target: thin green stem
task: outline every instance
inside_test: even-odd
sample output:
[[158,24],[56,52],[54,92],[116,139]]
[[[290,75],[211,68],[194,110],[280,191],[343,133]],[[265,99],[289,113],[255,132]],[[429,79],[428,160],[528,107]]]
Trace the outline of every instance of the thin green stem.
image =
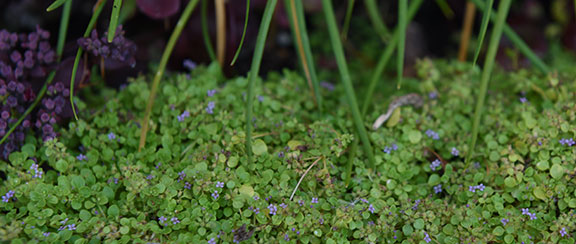
[[297,46],[300,60],[302,67],[310,88],[314,95],[314,99],[321,113],[323,110],[323,103],[320,91],[319,83],[316,72],[312,53],[307,33],[306,24],[304,16],[304,11],[301,0],[286,0],[285,3],[288,14],[291,18],[292,29]]
[[487,10],[483,13],[482,21],[480,29],[479,37],[478,38],[479,40],[478,45],[476,49],[475,54],[473,61],[473,66],[475,66],[477,62],[483,43],[490,19],[494,0],[488,0]]
[[253,104],[254,94],[254,86],[259,73],[260,66],[267,36],[271,21],[277,2],[277,0],[269,0],[266,5],[258,33],[251,66],[250,72],[248,76],[248,90],[246,100],[246,115],[245,119],[246,127],[246,140],[245,144],[248,155],[248,162],[252,164],[252,148],[251,144]]
[[355,0],[348,0],[348,3],[347,10],[345,18],[342,29],[341,36],[342,40],[346,40],[350,24],[353,11],[355,2]]
[[201,19],[202,33],[205,46],[211,61],[215,61],[217,60],[212,43],[210,36],[207,17],[207,4],[206,0],[202,0],[201,5]]
[[114,0],[114,2],[111,16],[109,26],[107,39],[110,44],[113,40],[117,29],[118,23],[118,17],[119,17],[122,4],[122,0]]
[[377,5],[375,0],[365,0],[365,5],[368,15],[375,30],[382,40],[382,41],[386,41],[388,39],[389,35],[390,34],[388,29],[384,23],[382,18],[379,13],[379,8]]
[[398,27],[399,33],[398,38],[397,63],[397,89],[401,88],[403,77],[404,57],[405,45],[406,35],[407,23],[408,25],[407,16],[407,0],[399,0],[399,16]]
[[[75,59],[70,80],[70,103],[72,108],[73,114],[75,119],[78,120],[78,118],[73,100],[74,98],[74,91],[75,79],[78,67],[79,61],[82,53],[82,49],[83,48],[79,47]],[[83,37],[87,37],[91,34],[90,33],[94,27],[96,22],[102,11],[104,6],[105,6],[106,0],[103,0],[97,3],[99,4],[96,8],[96,9],[91,17],[87,28],[84,33]]]
[[[368,87],[366,91],[365,96],[364,102],[362,108],[362,114],[365,115],[372,99],[372,97],[378,81],[380,80],[383,73],[398,43],[399,37],[399,29],[397,29],[393,32],[391,41],[388,44],[382,54],[373,73]],[[407,21],[410,22],[413,18],[422,4],[424,0],[412,0],[409,5],[408,12]]]
[[[369,86],[365,94],[364,102],[362,108],[362,116],[365,115],[372,99],[372,96],[378,80],[379,80],[393,53],[398,42],[398,36],[399,32],[397,28],[393,33],[392,36],[393,37],[385,49],[378,63],[376,68],[373,73]],[[358,141],[356,139],[352,144],[348,160],[346,176],[345,181],[345,185],[348,187],[351,179],[351,171],[356,151],[355,151],[358,145]],[[423,0],[413,0],[410,4],[408,10],[408,21],[410,21],[415,15],[419,8],[423,2]]]
[[482,117],[483,107],[488,86],[495,61],[495,59],[501,37],[512,0],[502,0],[500,2],[498,12],[493,30],[491,36],[485,61],[485,65],[482,72],[480,88],[480,92],[477,99],[472,130],[472,136],[469,144],[468,153],[466,157],[466,167],[467,169],[474,154],[474,151],[477,138],[479,125]]
[[[503,28],[503,32],[508,38],[515,46],[515,47],[519,49],[521,53],[527,57],[541,72],[545,73],[549,73],[550,71],[549,67],[538,57],[520,37],[507,25],[505,24]],[[480,0],[470,0],[482,11],[487,11],[485,4]],[[491,15],[491,21],[495,23],[497,13]]]
[[449,4],[448,4],[446,0],[436,0],[436,3],[437,5],[440,9],[446,18],[450,19],[454,17],[454,13],[452,9],[451,9]]
[[232,61],[230,65],[233,66],[237,59],[242,48],[245,37],[249,16],[250,4],[250,0],[247,0],[246,7],[246,13],[244,27],[240,43],[234,56]]
[[141,131],[139,145],[139,152],[145,145],[148,126],[158,86],[161,79],[164,73],[167,64],[177,40],[179,39],[180,35],[197,3],[198,3],[198,0],[192,0],[188,2],[188,3],[176,25],[169,39],[165,48],[159,64],[157,72],[155,74],[149,96],[145,112],[145,116],[142,122],[142,126]]
[[52,71],[48,76],[48,77],[45,83],[39,92],[36,98],[32,104],[20,117],[16,123],[12,125],[6,134],[4,135],[0,141],[0,145],[1,145],[6,141],[9,136],[22,122],[34,109],[41,100],[45,94],[48,85],[52,82],[55,75],[55,71]]
[[73,113],[75,120],[78,120],[77,111],[76,113],[75,106],[73,101],[74,95],[73,95],[74,90],[75,80],[76,75],[79,64],[80,59],[83,52],[83,48],[79,47],[75,58],[71,76],[70,87],[70,101]]
[[48,12],[50,12],[58,8],[67,1],[69,0],[56,0],[45,10]]
[[356,129],[362,143],[363,148],[368,159],[368,164],[369,168],[374,169],[375,163],[371,144],[359,110],[354,90],[348,69],[341,41],[339,37],[338,31],[331,1],[329,0],[322,0],[323,8],[334,53],[346,94],[347,100],[352,112],[352,115]]
[[57,55],[57,59],[58,63],[61,60],[64,46],[66,40],[66,36],[69,22],[70,12],[71,12],[72,0],[67,0],[63,8],[60,25],[56,51]]

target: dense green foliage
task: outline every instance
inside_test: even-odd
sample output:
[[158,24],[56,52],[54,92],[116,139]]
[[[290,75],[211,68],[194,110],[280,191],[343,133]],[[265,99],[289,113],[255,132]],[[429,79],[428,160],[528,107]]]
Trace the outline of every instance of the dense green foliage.
[[[262,243],[322,243],[370,242],[377,243],[487,243],[491,241],[500,243],[541,242],[574,243],[576,198],[574,145],[576,112],[573,78],[534,75],[528,72],[496,73],[486,100],[486,108],[472,165],[467,170],[464,163],[479,75],[469,64],[433,63],[426,60],[419,64],[419,79],[406,79],[404,89],[418,92],[427,98],[422,109],[403,107],[384,128],[369,132],[376,161],[376,172],[366,169],[364,152],[357,150],[352,184],[347,188],[344,181],[347,148],[354,139],[354,129],[342,87],[322,90],[327,114],[319,114],[307,92],[306,82],[295,73],[273,74],[255,86],[253,149],[255,163],[248,164],[244,144],[244,101],[247,79],[239,78],[222,83],[217,66],[199,67],[189,75],[172,75],[160,83],[158,96],[152,111],[146,147],[138,153],[139,128],[149,94],[149,85],[142,76],[117,93],[104,92],[105,105],[96,109],[81,103],[81,119],[60,130],[60,137],[44,144],[30,135],[21,151],[10,154],[10,164],[0,162],[0,193],[5,201],[0,202],[0,238],[18,243],[35,242],[131,242],[232,243],[234,239]],[[385,108],[386,100],[375,105],[365,118],[367,127]],[[310,168],[291,201],[291,196],[300,178]]]

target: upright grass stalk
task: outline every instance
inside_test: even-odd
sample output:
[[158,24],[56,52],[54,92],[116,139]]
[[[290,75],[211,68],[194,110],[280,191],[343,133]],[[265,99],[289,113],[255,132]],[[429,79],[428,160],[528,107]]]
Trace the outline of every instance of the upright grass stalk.
[[[508,37],[515,47],[519,49],[521,53],[527,57],[541,72],[545,73],[549,73],[550,71],[549,67],[538,57],[520,37],[507,25],[505,24],[503,28],[503,33]],[[471,0],[481,11],[487,11],[486,6],[481,0]],[[496,21],[496,16],[492,15],[491,16],[492,23]]]
[[48,12],[50,12],[58,8],[62,5],[67,1],[69,0],[55,0],[51,5],[50,4],[46,10]]
[[122,4],[122,0],[114,0],[113,7],[110,20],[109,26],[107,39],[110,44],[113,41],[116,31],[118,24],[118,17],[119,17]]
[[295,39],[297,44],[300,61],[310,89],[313,94],[314,101],[317,105],[321,113],[323,111],[322,98],[320,94],[319,82],[317,76],[314,64],[314,62],[307,33],[306,25],[304,16],[304,12],[301,0],[285,0],[286,8],[288,11],[291,18],[292,27]]
[[347,101],[350,106],[357,133],[359,136],[363,146],[364,151],[368,159],[368,167],[373,170],[375,166],[375,162],[372,149],[364,124],[357,102],[354,90],[348,69],[341,41],[339,37],[338,31],[331,1],[329,0],[322,0],[323,8],[334,53],[339,69],[342,81],[346,94]]
[[55,71],[52,71],[48,76],[46,81],[45,83],[39,92],[36,98],[30,107],[28,107],[26,111],[22,114],[15,124],[13,124],[0,141],[0,145],[2,145],[7,139],[10,135],[22,122],[33,110],[38,104],[45,94],[47,89],[47,87],[53,80],[55,75]]
[[248,89],[246,105],[246,115],[245,119],[246,127],[246,136],[245,141],[246,150],[248,154],[248,159],[249,163],[252,163],[252,148],[251,144],[252,124],[253,104],[254,94],[254,86],[259,73],[260,66],[267,36],[272,17],[278,0],[269,0],[266,5],[258,33],[251,66],[250,72],[248,76]]
[[348,4],[345,18],[342,29],[341,36],[341,38],[344,42],[347,38],[347,35],[349,28],[354,7],[355,1],[356,0],[348,0]]
[[[370,104],[373,98],[373,94],[377,83],[380,79],[390,59],[398,44],[400,32],[399,29],[393,30],[392,38],[384,50],[373,72],[367,89],[364,98],[364,102],[362,108],[362,114],[365,115]],[[408,8],[407,22],[410,22],[413,18],[422,4],[424,0],[412,0]]]
[[[362,116],[364,117],[370,104],[377,82],[380,78],[392,55],[398,43],[399,36],[399,30],[397,29],[393,32],[391,41],[389,42],[380,58],[379,62],[374,70],[368,87],[365,94],[365,97],[362,108]],[[348,186],[350,182],[351,178],[351,172],[356,150],[358,146],[358,141],[355,140],[352,145],[350,151],[348,160],[348,164],[346,168],[345,185]],[[423,2],[423,0],[412,0],[408,8],[408,21],[409,23],[414,16]]]
[[211,61],[215,61],[217,60],[212,43],[210,36],[207,17],[207,0],[202,0],[201,5],[201,22],[203,38],[206,49]]
[[459,53],[458,54],[458,60],[461,62],[465,62],[467,57],[469,42],[471,36],[473,24],[474,24],[474,20],[476,9],[474,4],[470,2],[467,2],[463,24],[463,29],[461,33]]
[[[45,95],[48,85],[52,83],[56,72],[52,71],[48,75],[46,80],[30,107],[28,107],[15,123],[11,126],[5,134],[0,140],[0,146],[4,143],[13,132],[22,122],[36,107]],[[56,51],[57,57],[57,62],[60,62],[63,51],[63,47],[65,42],[68,25],[70,14],[72,0],[64,0],[66,1],[61,3],[64,4],[63,12],[62,12],[57,43],[57,47]]]
[[66,36],[68,28],[70,13],[71,12],[72,0],[67,0],[64,5],[61,18],[59,33],[58,37],[56,53],[57,53],[57,59],[58,63],[61,60],[64,46],[66,40]]
[[[78,47],[77,53],[74,62],[70,79],[70,103],[72,108],[73,114],[75,119],[78,120],[78,118],[73,100],[74,98],[74,83],[79,63],[83,50],[81,47]],[[97,4],[96,8],[90,20],[87,28],[84,33],[83,37],[88,37],[93,29],[105,5],[107,0],[99,0]]]
[[247,0],[246,5],[246,13],[244,26],[242,35],[240,43],[236,51],[232,61],[230,65],[233,66],[235,63],[238,57],[244,42],[246,32],[249,16],[250,4],[250,0]]
[[436,0],[436,3],[437,5],[440,9],[446,18],[451,19],[454,17],[454,13],[452,9],[451,9],[449,4],[448,4],[446,0]]
[[405,42],[406,38],[407,20],[407,0],[399,0],[399,18],[398,23],[399,37],[397,55],[397,89],[401,88],[403,77],[404,60]]
[[480,92],[477,99],[472,130],[472,136],[469,145],[469,152],[466,157],[466,167],[467,169],[473,156],[478,133],[479,124],[482,117],[483,107],[488,86],[495,61],[495,59],[501,37],[505,24],[509,9],[511,4],[511,0],[501,0],[499,6],[498,12],[494,27],[492,31],[490,42],[489,44],[484,66],[482,72],[480,88]]
[[473,61],[473,66],[475,66],[477,62],[480,52],[481,51],[485,36],[491,16],[494,0],[488,0],[488,4],[483,14],[482,21],[480,29],[478,45],[476,49]]
[[139,152],[145,146],[146,138],[150,116],[151,116],[153,106],[159,82],[163,75],[168,61],[176,42],[179,37],[198,1],[199,0],[192,0],[188,2],[188,3],[176,25],[169,39],[165,48],[159,64],[157,72],[155,74],[153,82],[145,112],[145,117],[142,122],[142,127],[140,136],[139,147]]
[[215,0],[216,23],[217,31],[217,58],[219,63],[222,68],[224,64],[226,45],[226,23],[225,4],[225,0]]
[[379,9],[376,3],[376,0],[365,0],[365,4],[366,10],[374,28],[376,32],[384,42],[388,39],[389,34],[390,34],[388,29],[384,23],[382,18],[379,13]]

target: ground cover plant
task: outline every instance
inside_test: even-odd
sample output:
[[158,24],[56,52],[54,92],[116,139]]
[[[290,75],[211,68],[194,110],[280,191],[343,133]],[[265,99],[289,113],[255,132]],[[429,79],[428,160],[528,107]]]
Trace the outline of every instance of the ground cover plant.
[[[379,61],[367,73],[363,62],[346,57],[346,33],[354,29],[354,1],[348,2],[341,32],[331,1],[321,0],[320,17],[328,29],[307,34],[302,1],[283,1],[302,72],[287,69],[258,76],[277,1],[266,1],[247,76],[226,77],[225,73],[226,47],[221,26],[217,31],[216,50],[207,48],[213,62],[202,66],[186,60],[182,65],[187,72],[165,72],[172,54],[197,4],[206,23],[207,1],[168,1],[161,10],[154,11],[154,1],[98,1],[86,29],[67,57],[64,47],[72,0],[56,0],[47,10],[62,9],[62,19],[55,51],[50,48],[48,32],[40,28],[27,35],[0,31],[0,133],[0,180],[0,241],[19,243],[355,243],[575,243],[576,187],[575,135],[576,105],[574,58],[560,43],[553,43],[546,63],[505,23],[512,1],[470,1],[468,7],[484,10],[477,47],[463,47],[475,56],[471,62],[423,58],[406,68],[408,25],[424,1],[398,1],[397,29],[389,32],[373,1],[364,1],[376,34],[372,39],[386,44],[380,55],[367,48],[367,53]],[[131,5],[153,18],[165,18],[181,11],[153,74],[118,75],[126,84],[109,86],[112,75],[137,67],[137,44],[125,36],[126,26],[119,26]],[[534,67],[509,72],[498,68],[497,61],[501,36],[505,36]],[[312,51],[315,46],[322,57],[334,54],[333,71],[316,70]],[[95,30],[100,14],[108,7],[112,10],[106,21],[108,32]],[[224,1],[215,0],[216,26],[225,22]],[[389,61],[395,81],[380,82]],[[391,116],[380,126],[373,126],[373,122],[388,111]],[[479,58],[484,36],[488,45],[484,58]],[[211,40],[204,22],[204,40],[207,47]],[[451,10],[445,1],[436,2],[445,11]],[[239,47],[232,62],[242,62]],[[405,69],[412,69],[414,76],[404,76]],[[244,38],[249,21],[244,19]]]

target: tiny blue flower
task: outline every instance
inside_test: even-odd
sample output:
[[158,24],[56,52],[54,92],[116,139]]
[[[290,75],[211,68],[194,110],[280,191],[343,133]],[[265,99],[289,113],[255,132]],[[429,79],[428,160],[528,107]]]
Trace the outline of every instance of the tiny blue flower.
[[563,236],[567,235],[567,231],[566,231],[565,227],[561,227],[563,228],[560,230],[561,237],[565,237]]
[[189,59],[185,59],[183,62],[183,64],[184,68],[188,69],[190,71],[194,70],[197,66],[197,64],[193,61]]
[[216,242],[215,238],[211,238],[208,242],[208,244],[216,244]]
[[452,146],[451,153],[453,156],[459,156],[459,150],[457,148],[453,147]]
[[181,115],[177,116],[178,121],[181,122],[185,120],[185,118],[190,117],[190,115],[189,111],[185,110]]
[[88,160],[87,159],[87,157],[83,154],[79,154],[76,158],[80,161]]
[[426,232],[424,232],[425,235],[424,240],[427,244],[428,243],[432,241],[431,238],[430,238],[428,233]]
[[207,93],[208,98],[209,97],[213,97],[215,95],[216,91],[215,89],[211,89],[213,90],[208,90]]
[[527,101],[526,97],[520,97],[519,99],[521,103],[526,103]]
[[8,203],[13,196],[14,196],[15,192],[16,191],[11,190],[9,191],[3,196],[2,197],[2,201],[6,203]]
[[441,193],[442,191],[442,184],[440,184],[435,186],[434,185],[433,189],[436,194]]
[[433,161],[430,166],[431,170],[434,171],[439,167],[441,166],[441,161],[440,161],[437,159]]
[[312,198],[311,204],[312,203],[318,203],[318,198],[314,198],[316,197]]
[[505,225],[510,221],[508,219],[504,218],[502,218],[501,220],[501,224],[502,222],[503,226],[507,226]]
[[109,140],[113,140],[116,139],[116,135],[112,132],[111,132],[107,135],[109,139]]
[[171,220],[174,225],[175,225],[181,222],[180,221],[177,217],[172,217]]
[[375,211],[375,209],[371,203],[368,208],[368,212],[369,211],[372,213],[376,212]]
[[207,106],[206,109],[205,109],[208,114],[212,114],[214,113],[213,110],[215,107],[215,103],[212,101],[210,101]]
[[224,183],[219,181],[217,181],[216,186],[216,187],[221,188],[225,187],[224,186]]
[[219,195],[218,191],[214,191],[211,195],[215,200],[219,197]]
[[273,204],[270,204],[267,208],[269,209],[270,213],[270,215],[276,215],[277,211],[277,207]]
[[159,220],[160,224],[164,224],[164,223],[167,219],[165,216],[161,216],[160,218],[159,216]]
[[428,137],[433,139],[434,140],[439,140],[439,136],[438,133],[437,133],[434,131],[430,129],[428,129],[425,133]]

